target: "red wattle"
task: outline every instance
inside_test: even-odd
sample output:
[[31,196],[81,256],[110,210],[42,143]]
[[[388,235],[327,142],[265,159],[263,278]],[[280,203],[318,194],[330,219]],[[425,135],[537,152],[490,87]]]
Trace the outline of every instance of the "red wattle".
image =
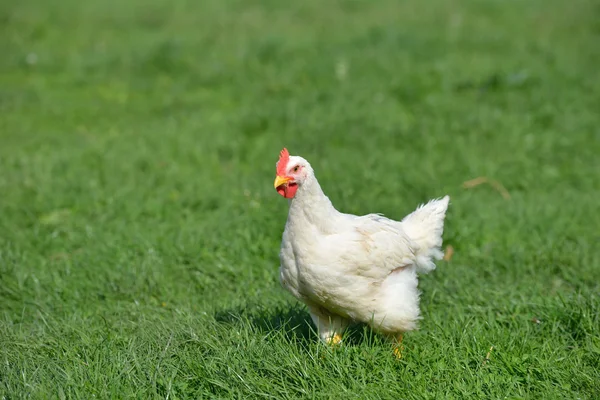
[[297,190],[299,186],[295,183],[291,183],[289,184],[285,184],[277,187],[276,189],[278,193],[279,194],[284,197],[288,199],[290,199],[294,198]]
[[287,185],[286,185],[284,197],[290,199],[294,198],[297,190],[298,189],[298,185],[295,183],[291,183]]

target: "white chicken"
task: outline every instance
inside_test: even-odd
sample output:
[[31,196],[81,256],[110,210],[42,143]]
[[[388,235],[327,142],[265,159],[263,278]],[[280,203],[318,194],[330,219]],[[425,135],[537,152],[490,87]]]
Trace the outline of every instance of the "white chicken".
[[431,272],[435,267],[434,260],[441,258],[442,236],[445,216],[449,201],[448,196],[421,206],[399,222],[376,214],[357,216],[337,211],[322,190],[308,161],[298,156],[290,156],[287,149],[283,149],[276,165],[276,177],[274,185],[278,193],[289,200],[289,212],[282,238],[280,257],[280,281],[282,286],[307,305],[321,339],[330,344],[339,343],[345,330],[351,321],[366,323],[395,342],[394,353],[400,358],[402,336],[404,332],[416,329],[420,318],[418,280],[417,274]]

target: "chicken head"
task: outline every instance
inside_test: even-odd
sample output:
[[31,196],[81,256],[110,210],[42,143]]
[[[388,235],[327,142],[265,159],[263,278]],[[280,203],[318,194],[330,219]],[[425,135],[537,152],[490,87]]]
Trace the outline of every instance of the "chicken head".
[[290,156],[288,151],[285,147],[280,153],[279,159],[276,165],[276,177],[274,183],[274,187],[280,195],[288,199],[294,198],[299,187],[313,176],[314,174],[310,165],[304,158],[296,156]]

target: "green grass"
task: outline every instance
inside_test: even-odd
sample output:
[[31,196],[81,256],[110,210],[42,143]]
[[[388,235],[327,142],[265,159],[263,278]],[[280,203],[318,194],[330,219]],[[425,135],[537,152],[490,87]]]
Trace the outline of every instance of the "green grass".
[[[474,398],[600,399],[600,67],[600,9],[594,1],[368,1],[180,0],[82,1],[5,0],[0,9],[0,398],[239,398],[399,399]],[[353,327],[346,345],[333,351],[318,342],[305,308],[278,285],[278,251],[288,205],[272,188],[278,151],[284,146],[310,160],[323,187],[338,209],[354,213],[381,212],[398,220],[427,199],[449,194],[452,199],[444,236],[455,256],[421,279],[423,319],[420,330],[406,335],[404,359],[397,362],[381,338],[362,326]],[[461,184],[482,175],[501,182],[510,194],[509,200],[488,184],[465,190]]]

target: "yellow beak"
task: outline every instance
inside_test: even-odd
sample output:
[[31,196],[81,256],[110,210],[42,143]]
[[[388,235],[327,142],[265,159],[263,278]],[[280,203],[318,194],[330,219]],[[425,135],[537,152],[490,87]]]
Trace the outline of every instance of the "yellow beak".
[[274,183],[274,187],[276,188],[292,180],[294,178],[288,177],[276,176]]

